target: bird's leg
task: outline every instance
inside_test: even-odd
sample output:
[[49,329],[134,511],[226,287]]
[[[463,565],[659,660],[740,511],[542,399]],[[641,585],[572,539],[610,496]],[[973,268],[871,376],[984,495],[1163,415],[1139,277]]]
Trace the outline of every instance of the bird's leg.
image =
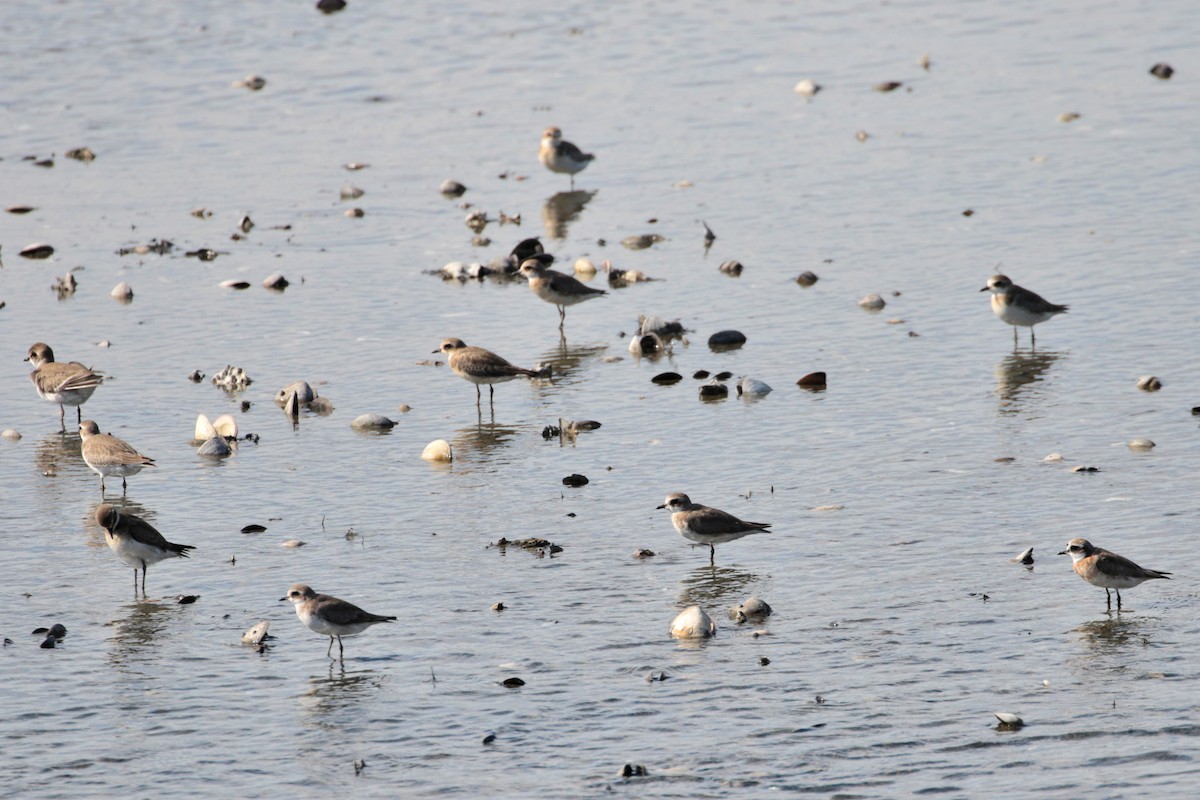
[[1118,612],[1120,612],[1122,607],[1121,598],[1119,591],[1117,588],[1116,592],[1118,601]]
[[710,542],[710,566],[715,566],[715,547]]
[[571,190],[574,191],[574,183],[573,174],[569,176],[570,178],[570,182]]
[[[145,597],[146,596],[145,585],[146,574],[147,570],[147,565],[143,559],[142,574],[142,583],[141,588],[142,596]],[[135,571],[135,581],[136,579],[136,569]]]
[[1017,332],[1017,327],[1013,325],[1014,337],[1014,351],[1019,345],[1018,335]]
[[334,637],[330,635],[330,640],[329,645],[327,649],[327,657],[331,657],[331,653],[332,645],[334,641]]
[[105,482],[103,474],[102,476],[102,498],[103,498],[105,491]]
[[60,403],[60,426],[62,431],[65,432],[65,410],[64,406]]
[[81,413],[81,406],[76,406],[77,410],[77,424],[81,424],[82,420]]
[[1107,609],[1111,611],[1111,594],[1110,590],[1106,587]]
[[125,477],[122,477],[122,482],[123,496],[126,492],[127,488],[127,482]]
[[138,592],[138,570],[135,566],[134,571],[134,580],[133,584],[135,592],[135,600]]
[[340,635],[337,638],[339,646],[339,658],[340,660],[344,659],[344,649],[342,641]]
[[1031,350],[1036,347],[1036,338],[1035,329],[1031,326]]

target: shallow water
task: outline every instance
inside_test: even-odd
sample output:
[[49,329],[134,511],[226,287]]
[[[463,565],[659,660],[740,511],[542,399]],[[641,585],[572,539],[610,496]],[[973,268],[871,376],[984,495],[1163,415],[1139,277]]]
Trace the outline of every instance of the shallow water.
[[[241,795],[594,796],[610,789],[637,797],[996,795],[1182,796],[1197,782],[1197,594],[1188,565],[1198,508],[1194,281],[1197,96],[1189,62],[1198,10],[1180,1],[1143,7],[784,4],[716,11],[684,4],[441,4],[432,9],[357,2],[331,18],[298,3],[164,5],[66,2],[13,6],[0,21],[7,90],[0,100],[0,200],[38,210],[0,216],[1,425],[25,437],[0,443],[4,525],[2,756],[8,793],[31,796],[194,795],[225,787]],[[83,414],[159,461],[131,480],[124,507],[197,551],[153,568],[142,603],[91,518],[102,497],[73,432],[59,434],[54,406],[35,397],[19,358],[37,340],[108,375]],[[555,311],[518,282],[448,283],[423,273],[452,260],[488,260],[537,234],[565,264],[582,255],[659,278],[569,309],[561,341]],[[347,640],[344,665],[277,600],[296,581],[401,619]],[[1174,576],[1130,591],[1119,616],[1054,553],[1079,535]],[[525,365],[553,363],[556,380],[499,385],[493,411],[429,352],[453,335]],[[670,491],[773,525],[773,532],[718,546],[715,566],[678,536],[657,506]],[[996,270],[1070,308],[1017,348],[978,290]],[[594,196],[565,228],[549,215],[570,183],[536,163],[537,135],[550,123],[598,158],[575,182]],[[188,446],[196,413],[232,413],[261,440],[214,464]],[[639,312],[681,319],[692,332],[667,358],[634,360],[625,349]],[[522,226],[488,226],[492,246],[472,248],[463,209],[436,191],[446,177],[465,182],[472,207],[522,216]],[[697,369],[758,377],[776,388],[762,400],[698,401]],[[291,423],[271,401],[277,388],[307,379],[337,410]],[[700,646],[668,639],[671,617],[693,602],[712,613],[720,632]],[[236,396],[185,376],[240,364],[256,382]],[[732,624],[725,611],[755,593],[777,612],[760,626]],[[560,419],[598,419],[604,426],[562,446],[539,433]],[[562,545],[553,558],[488,544],[530,535]],[[348,423],[366,411],[400,420],[390,435],[358,434]],[[28,631],[60,621],[70,630],[60,648],[42,651]],[[452,441],[454,465],[427,465],[417,455],[435,437]],[[714,354],[705,340],[726,327],[747,333],[745,348]],[[261,618],[277,637],[261,655],[238,641]],[[177,245],[168,256],[116,254],[159,237]],[[831,376],[826,392],[801,391],[795,379],[818,368]],[[50,261],[27,261],[16,252],[36,240],[55,245]],[[650,231],[667,241],[635,253],[618,241]],[[77,293],[60,301],[49,286],[76,267]],[[993,711],[1019,713],[1023,730],[997,732]],[[806,76],[825,86],[810,102],[791,91]],[[261,93],[229,86],[250,72],[268,79]],[[273,271],[293,281],[282,294],[258,286]],[[872,291],[889,301],[878,315],[855,306]],[[107,295],[122,279],[136,291],[127,307]],[[1166,83],[1146,74],[1157,60],[1180,70]],[[670,388],[649,381],[668,368],[688,377]],[[61,156],[85,144],[98,154],[88,165]],[[645,764],[649,778],[619,779],[624,763]],[[230,240],[243,213],[258,225],[241,241]],[[716,271],[730,257],[747,265],[736,280]],[[183,255],[204,246],[224,253],[209,263]],[[1157,394],[1134,388],[1149,373],[1166,384]],[[1159,443],[1149,454],[1124,446],[1139,436]],[[806,268],[821,278],[808,290],[792,282]],[[345,184],[365,189],[359,201],[338,201]],[[252,282],[244,293],[218,287],[228,277]],[[1032,544],[1032,570],[1008,561]],[[578,471],[591,483],[567,489],[560,478]],[[888,95],[870,90],[884,79],[906,84]],[[706,255],[701,219],[719,236]],[[49,170],[21,160],[57,154]]]

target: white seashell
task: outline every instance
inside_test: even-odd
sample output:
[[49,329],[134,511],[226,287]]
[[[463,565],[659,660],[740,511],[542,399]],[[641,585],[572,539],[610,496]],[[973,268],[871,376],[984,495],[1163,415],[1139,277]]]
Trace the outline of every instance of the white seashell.
[[794,86],[793,91],[801,96],[812,97],[821,90],[821,86],[810,79],[802,79]]
[[870,294],[858,300],[858,306],[866,310],[875,311],[883,309],[887,304],[879,294]]
[[243,389],[253,381],[242,368],[228,365],[211,378],[211,382],[215,385],[224,387],[228,390],[236,390]]
[[288,548],[292,549],[297,548],[304,546],[306,542],[296,539],[283,542],[280,546],[283,548]]
[[664,344],[661,338],[655,332],[633,336],[628,344],[628,350],[631,354],[636,356],[661,354],[664,348]]
[[241,642],[254,645],[261,644],[267,636],[270,624],[268,620],[262,620],[247,630],[242,636]]
[[445,264],[441,269],[442,276],[446,279],[463,279],[466,275],[466,265],[460,261],[453,261]]
[[230,288],[239,290],[243,290],[249,288],[251,284],[247,281],[238,279],[230,279],[222,281],[219,285],[222,288]]
[[194,431],[193,441],[200,442],[205,442],[218,435],[215,427],[204,414],[200,414],[197,418]]
[[1136,450],[1149,450],[1155,447],[1156,443],[1148,439],[1138,438],[1140,439],[1134,439],[1128,442],[1128,448]]
[[670,635],[675,638],[691,639],[712,637],[716,632],[716,624],[700,606],[694,605],[679,613],[671,623]]
[[999,720],[1002,725],[1012,728],[1021,727],[1024,723],[1022,718],[1015,714],[1007,712],[994,712],[994,716]]
[[278,291],[282,291],[289,285],[289,281],[280,273],[273,273],[263,280],[263,286],[268,289]]
[[232,451],[227,441],[222,436],[215,436],[205,441],[197,450],[197,455],[215,457],[224,457],[230,455]]
[[647,274],[639,270],[631,269],[624,272],[621,279],[631,283],[636,282],[643,282],[651,280]]
[[581,257],[576,260],[573,265],[573,271],[577,274],[586,277],[591,277],[595,275],[597,271],[596,265],[590,259],[585,257]]
[[1162,388],[1162,382],[1155,376],[1150,375],[1140,377],[1137,382],[1137,388],[1147,392],[1157,391]]
[[14,429],[6,429],[2,432],[0,432],[0,437],[12,441],[19,441],[22,437],[20,433]]
[[1064,460],[1064,456],[1060,453],[1055,452],[1048,455],[1042,459],[1043,462],[1052,463],[1062,462]]
[[288,385],[277,391],[275,398],[276,404],[283,405],[287,403],[290,397],[294,394],[299,405],[308,405],[318,396],[315,391],[306,381],[296,381]]
[[1013,558],[1009,560],[1014,563],[1021,563],[1027,565],[1034,564],[1033,552],[1034,548],[1033,547],[1029,547]]
[[223,437],[236,439],[238,435],[238,426],[236,420],[230,414],[224,414],[217,418],[212,424],[217,434]]
[[768,394],[772,391],[772,387],[762,381],[755,379],[742,376],[737,385],[738,394],[747,397],[762,397]]
[[122,303],[128,303],[132,301],[134,294],[132,289],[127,282],[122,281],[111,290],[110,296]]
[[729,610],[729,617],[740,624],[750,619],[760,619],[770,615],[773,611],[767,603],[756,596],[751,596],[740,604],[733,607]]
[[431,442],[425,447],[421,455],[422,460],[437,462],[451,462],[453,459],[452,449],[450,443],[443,439],[439,439]]

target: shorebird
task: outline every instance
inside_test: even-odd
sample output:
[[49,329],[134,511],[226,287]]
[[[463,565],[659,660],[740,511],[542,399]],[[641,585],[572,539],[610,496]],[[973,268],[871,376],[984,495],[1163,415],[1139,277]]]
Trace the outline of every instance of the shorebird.
[[103,380],[103,376],[78,362],[56,363],[52,349],[47,344],[39,342],[31,346],[25,359],[35,368],[29,375],[39,396],[46,400],[60,404],[60,423],[65,431],[65,405],[71,405],[77,408],[78,422],[82,422],[80,405],[87,401]]
[[531,290],[541,299],[557,306],[560,317],[560,333],[565,323],[565,306],[573,305],[606,294],[606,291],[589,287],[573,277],[549,268],[537,258],[530,258],[521,263],[520,272],[528,279]]
[[769,531],[770,523],[764,523],[744,521],[724,511],[692,502],[686,493],[671,493],[657,509],[670,509],[673,526],[685,539],[710,546],[710,564],[715,562],[715,544],[729,542],[750,534]]
[[494,384],[510,381],[520,376],[537,377],[542,373],[513,365],[505,359],[485,349],[466,345],[461,339],[448,338],[443,340],[438,350],[432,351],[436,353],[441,352],[447,355],[449,365],[453,372],[476,386],[478,404],[481,399],[480,384],[489,384],[489,401],[494,400]]
[[1015,347],[1018,341],[1016,326],[1031,327],[1031,345],[1036,345],[1036,337],[1032,327],[1049,319],[1057,314],[1068,312],[1068,306],[1051,303],[1035,293],[1015,284],[1005,275],[997,274],[990,277],[986,286],[979,291],[991,291],[991,307],[996,317],[1013,326]]
[[373,624],[394,621],[397,617],[372,614],[346,601],[316,592],[306,584],[294,584],[280,601],[289,600],[294,604],[297,615],[303,624],[316,633],[329,636],[330,640],[327,656],[331,656],[331,650],[335,637],[339,646],[339,656],[345,656],[341,637],[359,634]]
[[95,520],[105,531],[107,544],[119,557],[134,568],[134,580],[135,596],[137,591],[137,574],[139,567],[142,572],[142,594],[145,595],[145,577],[148,566],[168,558],[181,557],[186,558],[194,546],[168,542],[157,529],[144,520],[132,514],[122,513],[115,507],[109,504],[101,504],[95,512]]
[[562,132],[558,127],[552,126],[544,129],[538,155],[539,161],[549,170],[556,173],[565,173],[571,175],[571,189],[574,190],[573,175],[585,169],[595,156],[589,153],[584,153],[575,145],[562,139]]
[[1110,551],[1092,545],[1087,539],[1075,538],[1068,542],[1067,549],[1058,553],[1072,556],[1074,571],[1082,578],[1091,584],[1105,588],[1108,600],[1107,607],[1111,611],[1111,590],[1116,590],[1119,612],[1121,608],[1120,588],[1130,589],[1150,579],[1167,579],[1171,573],[1142,568],[1132,561]]
[[127,489],[126,477],[136,474],[148,466],[155,466],[154,459],[143,455],[126,442],[109,434],[101,434],[95,421],[89,420],[80,423],[79,429],[82,440],[81,453],[86,464],[102,477],[102,497],[105,490],[105,476],[121,477],[123,493]]

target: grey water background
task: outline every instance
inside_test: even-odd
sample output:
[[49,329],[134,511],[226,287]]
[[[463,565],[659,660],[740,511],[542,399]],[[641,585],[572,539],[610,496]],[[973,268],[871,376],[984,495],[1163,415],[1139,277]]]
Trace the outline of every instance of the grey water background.
[[[53,2],[9,5],[0,16],[0,206],[36,205],[29,215],[0,214],[0,425],[24,436],[0,443],[2,527],[0,750],[5,796],[261,796],[628,797],[897,796],[1183,797],[1195,792],[1200,748],[1196,550],[1199,379],[1196,372],[1197,5],[1180,1],[1148,4],[771,3],[767,4],[352,3],[328,18],[306,2],[212,3]],[[143,602],[92,520],[101,490],[50,405],[35,396],[21,358],[36,340],[109,375],[83,413],[159,461],[131,480],[124,506],[196,552],[151,568]],[[562,342],[555,311],[518,283],[446,283],[423,273],[452,260],[486,260],[537,234],[567,267],[580,255],[659,278],[569,309]],[[443,368],[420,364],[449,335],[523,363],[553,362],[553,383],[505,383],[477,417],[472,387]],[[296,581],[401,619],[347,640],[344,667],[278,598]],[[1078,535],[1174,576],[1125,593],[1120,616],[1055,553]],[[718,549],[715,568],[654,509],[671,490],[775,527]],[[595,196],[564,231],[543,225],[543,207],[569,183],[536,163],[539,132],[552,123],[597,159],[575,182]],[[997,270],[1072,310],[1040,326],[1037,352],[992,316],[980,287]],[[196,413],[231,413],[261,440],[214,464],[188,446]],[[694,332],[665,359],[636,361],[624,349],[640,312],[681,319]],[[759,377],[776,388],[762,401],[699,402],[696,369]],[[473,208],[522,215],[522,226],[488,226],[489,247],[472,247],[462,208],[436,191],[444,178],[462,180]],[[308,379],[337,409],[294,426],[270,400],[283,384]],[[718,636],[696,647],[666,636],[673,614],[695,602],[718,619]],[[256,382],[235,397],[186,375],[242,365]],[[487,547],[501,537],[542,536],[564,547],[553,559]],[[763,625],[734,626],[725,610],[755,593],[777,610]],[[604,424],[566,447],[539,432],[560,417]],[[348,423],[364,411],[399,419],[390,435],[358,435]],[[262,655],[238,643],[241,632],[263,618],[277,637]],[[705,339],[725,327],[747,333],[744,349],[713,354]],[[31,629],[60,621],[70,632],[59,649],[40,650]],[[418,453],[435,437],[454,444],[453,465],[431,466]],[[116,254],[158,237],[178,245],[169,256]],[[818,368],[829,373],[828,391],[808,394],[794,380]],[[50,261],[22,260],[16,251],[39,240],[57,248]],[[49,286],[76,267],[79,291],[61,302]],[[617,242],[649,231],[667,241],[635,253]],[[995,731],[994,710],[1021,714],[1021,732]],[[805,76],[825,86],[810,102],[791,90]],[[229,84],[253,72],[269,81],[257,94]],[[273,271],[293,281],[281,295],[258,286]],[[672,388],[648,380],[667,368],[690,376]],[[878,315],[855,306],[870,291],[889,301]],[[243,213],[258,224],[242,242],[229,239]],[[129,306],[107,296],[124,279],[136,292]],[[727,257],[747,265],[738,280],[716,272]],[[1146,73],[1159,60],[1179,70],[1165,83]],[[224,252],[207,264],[182,254],[201,246]],[[645,764],[649,778],[619,779],[624,763]],[[98,154],[88,165],[61,157],[81,145]],[[1008,560],[1030,545],[1038,561],[1028,570]],[[1164,380],[1158,394],[1134,388],[1146,373]],[[1149,454],[1125,447],[1136,436],[1159,443]],[[592,482],[570,490],[559,479],[577,471]],[[792,282],[806,268],[821,278],[808,290]],[[230,277],[253,283],[244,293],[218,287]],[[358,201],[338,200],[345,184],[366,190]],[[700,219],[719,235],[705,255]],[[51,170],[22,160],[56,155]]]

